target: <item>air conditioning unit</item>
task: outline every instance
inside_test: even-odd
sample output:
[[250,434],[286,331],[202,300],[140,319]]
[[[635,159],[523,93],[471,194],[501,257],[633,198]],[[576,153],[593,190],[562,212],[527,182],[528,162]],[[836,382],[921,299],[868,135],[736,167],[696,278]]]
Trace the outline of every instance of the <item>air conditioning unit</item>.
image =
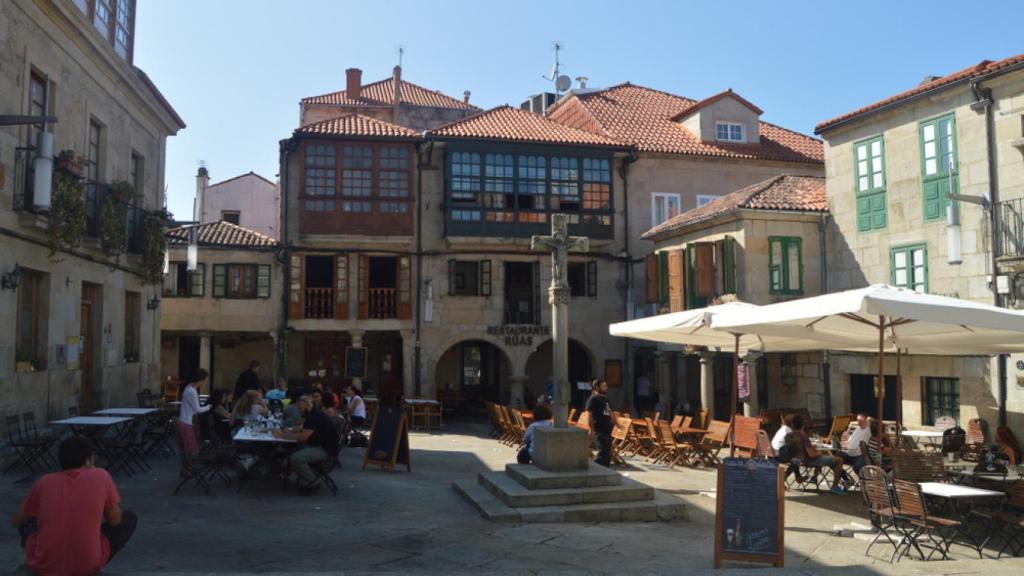
[[548,108],[556,101],[557,97],[554,93],[544,92],[532,96],[522,103],[520,107],[523,110],[529,111],[538,114],[544,114]]

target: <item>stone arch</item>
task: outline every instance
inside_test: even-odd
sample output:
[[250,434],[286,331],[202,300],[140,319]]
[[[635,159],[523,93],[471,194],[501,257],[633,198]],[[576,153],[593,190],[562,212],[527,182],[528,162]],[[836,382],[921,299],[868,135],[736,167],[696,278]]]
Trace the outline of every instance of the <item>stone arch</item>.
[[505,349],[490,338],[479,338],[463,335],[446,343],[433,366],[432,373],[437,392],[442,395],[454,392],[468,405],[481,405],[485,401],[507,403],[514,367],[513,360]]
[[[523,373],[527,379],[525,386],[528,393],[538,394],[543,392],[551,371],[551,348],[554,340],[548,338],[536,346],[528,357],[523,367]],[[580,380],[587,380],[600,376],[600,370],[592,350],[581,340],[574,338],[569,338],[569,376],[571,385]],[[581,396],[585,397],[584,393],[574,392],[573,397],[578,404]]]

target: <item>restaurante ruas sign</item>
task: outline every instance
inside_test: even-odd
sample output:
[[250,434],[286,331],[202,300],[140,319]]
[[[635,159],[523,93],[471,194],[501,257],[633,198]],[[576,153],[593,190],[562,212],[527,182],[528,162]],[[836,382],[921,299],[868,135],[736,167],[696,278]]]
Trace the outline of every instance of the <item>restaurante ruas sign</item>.
[[503,337],[505,346],[532,346],[534,342],[534,336],[543,337],[548,337],[552,334],[549,326],[524,325],[504,325],[500,326],[489,326],[486,333],[490,336]]

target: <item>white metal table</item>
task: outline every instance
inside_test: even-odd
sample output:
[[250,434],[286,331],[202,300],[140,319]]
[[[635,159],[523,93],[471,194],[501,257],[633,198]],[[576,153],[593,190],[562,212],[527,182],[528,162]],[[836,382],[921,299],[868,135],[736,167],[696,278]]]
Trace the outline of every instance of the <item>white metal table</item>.
[[98,454],[104,458],[108,465],[116,464],[117,456],[109,451],[103,443],[103,436],[109,428],[120,426],[132,421],[132,417],[116,416],[78,416],[59,420],[51,421],[50,424],[71,426],[73,432],[88,437],[93,443]]
[[124,408],[109,408],[92,413],[93,415],[110,416],[116,416],[139,417],[148,415],[158,411],[156,408],[133,408],[128,407]]

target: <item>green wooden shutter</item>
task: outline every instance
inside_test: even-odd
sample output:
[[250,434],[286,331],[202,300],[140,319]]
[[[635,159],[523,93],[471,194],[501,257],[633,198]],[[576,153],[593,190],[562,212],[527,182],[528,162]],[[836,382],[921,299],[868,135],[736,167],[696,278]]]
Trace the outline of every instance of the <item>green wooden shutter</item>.
[[736,294],[736,276],[735,257],[736,243],[734,238],[730,236],[725,236],[723,246],[723,255],[722,278],[723,292],[726,294]]
[[883,229],[887,224],[887,209],[884,140],[882,136],[855,143],[853,147],[854,173],[854,185],[856,196],[857,229],[861,232]]
[[586,264],[587,279],[586,286],[586,293],[588,297],[597,297],[597,261],[588,261]]
[[257,297],[262,298],[269,298],[271,295],[271,271],[269,265],[259,265],[257,268]]
[[919,142],[920,148],[924,220],[937,220],[946,216],[946,208],[950,202],[948,194],[958,194],[958,167],[955,119],[952,114],[919,123]]
[[777,238],[769,238],[769,268],[770,293],[778,293],[782,292],[782,281],[783,275],[782,271],[783,249],[781,239]]
[[491,296],[492,284],[491,260],[481,260],[479,264],[479,292],[481,296]]
[[205,263],[198,263],[195,270],[190,275],[190,296],[196,297],[200,297],[204,296],[205,282]]
[[667,304],[669,297],[669,283],[668,256],[667,252],[663,251],[657,254],[658,258],[658,284],[659,304]]
[[213,285],[212,294],[214,298],[222,298],[226,296],[226,265],[222,264],[213,264]]

